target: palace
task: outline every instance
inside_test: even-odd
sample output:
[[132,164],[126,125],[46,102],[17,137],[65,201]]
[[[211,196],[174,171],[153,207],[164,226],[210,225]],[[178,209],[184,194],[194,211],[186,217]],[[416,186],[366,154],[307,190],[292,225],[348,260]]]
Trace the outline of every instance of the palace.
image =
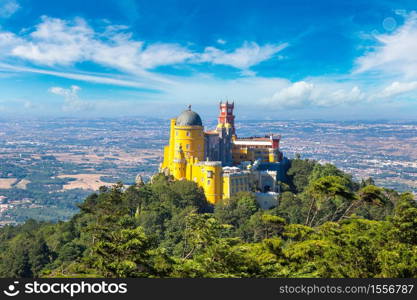
[[277,205],[279,188],[277,182],[284,179],[286,168],[288,168],[288,161],[283,155],[279,148],[280,136],[269,135],[262,137],[248,137],[242,138],[237,136],[234,122],[235,118],[233,114],[234,103],[219,103],[220,112],[216,129],[211,131],[205,131],[200,116],[195,112],[191,110],[191,105],[176,118],[171,119],[169,143],[164,149],[164,156],[160,171],[179,180],[185,179],[193,181],[203,188],[207,199],[210,203],[214,204],[223,199],[227,199],[240,191],[251,191],[255,193],[259,204],[263,208],[269,208]]

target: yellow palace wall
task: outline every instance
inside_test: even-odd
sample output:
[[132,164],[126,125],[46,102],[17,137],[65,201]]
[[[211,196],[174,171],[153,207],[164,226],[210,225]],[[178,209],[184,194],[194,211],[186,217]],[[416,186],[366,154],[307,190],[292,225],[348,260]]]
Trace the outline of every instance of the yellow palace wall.
[[171,119],[170,138],[170,144],[164,147],[164,158],[162,168],[168,168],[171,175],[178,180],[185,179],[195,181],[198,186],[202,187],[209,202],[214,204],[222,198],[222,168],[220,162],[208,162],[204,161],[204,132],[202,126],[175,126],[175,119]]

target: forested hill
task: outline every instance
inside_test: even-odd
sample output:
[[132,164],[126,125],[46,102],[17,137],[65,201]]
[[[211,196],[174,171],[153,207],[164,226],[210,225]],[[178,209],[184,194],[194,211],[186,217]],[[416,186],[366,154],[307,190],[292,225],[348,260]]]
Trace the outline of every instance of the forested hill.
[[281,183],[282,192],[279,207],[266,211],[261,211],[251,193],[242,193],[213,207],[206,202],[203,191],[190,181],[174,181],[162,175],[156,175],[150,183],[125,189],[121,184],[108,188],[101,188],[98,193],[90,195],[80,206],[80,212],[69,221],[53,224],[29,220],[24,225],[3,227],[0,231],[0,277],[290,277],[417,277],[417,205],[411,193],[400,193],[375,186],[371,179],[358,183],[353,181],[351,177],[330,164],[322,165],[310,160],[295,159],[291,161],[291,167],[288,171],[289,182]]

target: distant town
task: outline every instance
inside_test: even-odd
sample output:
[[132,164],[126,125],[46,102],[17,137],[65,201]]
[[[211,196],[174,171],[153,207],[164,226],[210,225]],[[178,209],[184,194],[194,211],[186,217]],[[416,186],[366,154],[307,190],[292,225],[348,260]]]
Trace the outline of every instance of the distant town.
[[[133,184],[138,173],[147,181],[158,169],[163,157],[162,150],[168,139],[169,127],[169,120],[136,118],[82,119],[0,119],[0,225],[20,223],[29,218],[54,221],[67,219],[77,211],[76,204],[103,185],[110,185],[121,180],[126,185]],[[246,121],[238,120],[235,125],[240,134],[247,136],[267,133],[281,135],[281,150],[288,159],[300,154],[302,158],[314,159],[322,163],[331,162],[358,180],[372,177],[378,185],[402,191],[409,190],[417,194],[417,122],[398,122],[376,121],[372,122],[278,121]],[[216,122],[203,124],[214,129]]]

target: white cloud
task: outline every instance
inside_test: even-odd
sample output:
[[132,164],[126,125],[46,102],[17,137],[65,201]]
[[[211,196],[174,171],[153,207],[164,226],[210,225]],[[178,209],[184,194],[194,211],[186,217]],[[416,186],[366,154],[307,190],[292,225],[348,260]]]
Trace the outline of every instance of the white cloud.
[[271,100],[285,106],[290,107],[299,107],[308,104],[312,95],[314,89],[314,85],[312,83],[308,83],[304,81],[300,81],[280,90],[273,95]]
[[195,56],[190,51],[178,45],[174,44],[153,44],[148,47],[141,53],[139,63],[144,69],[151,69],[158,66],[163,65],[170,65],[184,62]]
[[106,76],[103,74],[97,74],[68,72],[56,71],[34,68],[14,66],[13,65],[0,63],[0,70],[8,71],[13,72],[25,72],[29,73],[49,75],[64,78],[88,82],[105,84],[128,87],[138,88],[157,89],[163,90],[166,85],[174,83],[168,80],[163,78],[159,79],[151,75],[150,77],[157,81],[163,82],[164,85],[159,84],[152,81],[146,81],[146,77],[141,80],[137,78],[120,79],[118,75],[113,75],[110,77]]
[[81,88],[79,86],[73,85],[69,88],[71,89],[67,89],[60,87],[53,87],[49,89],[50,92],[54,94],[63,96],[67,98],[74,98],[78,97],[78,92]]
[[0,0],[0,18],[8,18],[10,17],[17,12],[20,8],[20,7],[19,3],[15,0]]
[[414,90],[417,90],[417,81],[407,82],[401,82],[395,81],[385,88],[380,96],[385,97],[390,97],[405,93],[410,92]]
[[288,46],[288,44],[286,43],[274,45],[272,44],[268,44],[261,46],[254,42],[245,42],[242,47],[238,48],[231,52],[226,52],[217,48],[213,47],[207,47],[204,52],[200,55],[199,60],[203,62],[209,62],[214,64],[218,64],[231,66],[240,69],[247,69],[264,61],[270,59],[274,55]]
[[402,76],[408,78],[417,78],[417,11],[413,11],[407,14],[402,11],[402,15],[406,18],[404,24],[390,34],[379,34],[375,35],[375,38],[378,43],[371,51],[360,57],[356,61],[357,66],[354,73],[360,73],[370,71],[381,71],[389,75]]
[[79,112],[86,111],[90,110],[94,108],[92,104],[81,100],[82,99],[79,99],[78,93],[81,89],[79,86],[73,85],[68,89],[67,89],[60,87],[53,87],[49,89],[49,93],[50,92],[57,95],[63,96],[65,101],[62,107],[62,110],[66,112]]
[[78,61],[83,61],[91,54],[91,50],[94,32],[82,19],[77,19],[71,24],[62,20],[53,18],[43,17],[43,22],[37,25],[35,31],[31,33],[29,37],[21,41],[20,45],[16,46],[11,52],[12,55],[32,61],[39,64],[51,66],[56,65],[68,65]]
[[145,46],[145,42],[133,40],[131,34],[123,32],[127,26],[109,25],[103,33],[97,32],[86,23],[84,19],[78,18],[70,21],[43,16],[41,23],[36,26],[34,31],[24,37],[19,37],[9,32],[2,32],[0,38],[0,47],[9,49],[8,54],[17,57],[32,61],[40,65],[53,66],[67,66],[78,62],[89,61],[131,73],[137,73],[163,65],[182,63],[194,56],[192,52],[180,45],[159,43]]
[[133,39],[131,33],[126,32],[127,27],[122,25],[108,25],[103,32],[98,32],[88,25],[84,19],[76,18],[70,21],[42,16],[42,22],[35,26],[35,30],[24,36],[18,36],[10,32],[0,32],[0,48],[4,56],[12,56],[33,62],[37,64],[50,67],[61,66],[68,66],[85,61],[90,61],[108,67],[132,74],[140,75],[157,80],[162,78],[145,71],[162,66],[186,63],[194,64],[204,62],[215,64],[229,65],[239,69],[246,70],[255,65],[270,58],[278,52],[285,48],[287,44],[274,45],[268,44],[261,46],[254,42],[245,42],[242,47],[228,52],[212,47],[208,47],[201,53],[193,51],[178,44],[166,43],[158,43],[150,44]]
[[253,71],[248,69],[245,69],[241,71],[240,74],[247,77],[254,77],[256,76],[256,72]]
[[216,42],[219,44],[223,45],[227,43],[227,41],[223,39],[218,39]]
[[315,83],[303,81],[298,81],[280,89],[277,91],[270,97],[263,99],[263,102],[269,105],[277,106],[283,108],[302,108],[314,106],[319,107],[328,107],[342,105],[348,103],[355,103],[366,100],[366,95],[362,92],[358,86],[346,86],[335,83]]
[[5,56],[11,52],[13,48],[17,46],[22,43],[22,40],[14,34],[9,32],[0,32],[0,57]]
[[[0,63],[0,68],[11,71],[35,73],[91,82],[158,90],[162,93],[146,93],[146,100],[169,102],[180,101],[189,103],[198,99],[203,102],[216,101],[227,97],[237,99],[240,103],[251,104],[256,103],[263,104],[268,108],[328,107],[367,101],[371,94],[363,92],[352,76],[347,76],[345,83],[329,78],[309,78],[293,83],[283,78],[264,78],[255,74],[250,68],[270,58],[280,59],[280,52],[289,44],[268,44],[260,45],[254,42],[244,42],[242,46],[236,49],[223,50],[215,47],[207,47],[200,53],[178,44],[158,43],[150,44],[133,38],[125,25],[108,25],[104,30],[99,32],[91,27],[85,20],[78,18],[69,21],[55,18],[43,17],[41,23],[37,25],[33,31],[23,35],[17,35],[10,32],[0,32],[0,56],[18,57],[43,67],[23,67],[18,64]],[[243,77],[235,79],[221,79],[205,74],[194,73],[193,76],[185,77],[158,74],[152,71],[159,66],[171,65],[184,63],[197,64],[207,63],[231,66],[240,70]],[[83,111],[93,108],[92,101],[82,101],[78,95],[80,90],[77,85],[70,88],[52,87],[49,91],[66,99],[62,108],[66,111]],[[121,71],[123,75],[112,72],[103,74],[81,72],[68,67],[84,61],[91,62]],[[385,93],[393,95],[408,89],[414,84],[397,83],[385,89]],[[370,71],[377,68],[367,63]],[[218,43],[224,45],[220,39]],[[364,65],[366,59],[362,57]],[[398,34],[398,30],[392,34]]]

